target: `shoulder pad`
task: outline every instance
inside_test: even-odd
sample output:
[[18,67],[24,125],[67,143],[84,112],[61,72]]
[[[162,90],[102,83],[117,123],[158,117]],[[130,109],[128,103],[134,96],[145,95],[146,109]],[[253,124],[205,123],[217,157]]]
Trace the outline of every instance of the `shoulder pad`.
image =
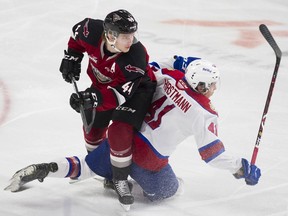
[[87,18],[84,19],[84,20],[75,25],[74,26],[72,30],[73,35],[71,36],[76,40],[82,40],[88,43],[93,45],[97,45],[99,40],[100,39],[102,35],[104,30],[103,27],[103,22],[102,20],[98,20]]

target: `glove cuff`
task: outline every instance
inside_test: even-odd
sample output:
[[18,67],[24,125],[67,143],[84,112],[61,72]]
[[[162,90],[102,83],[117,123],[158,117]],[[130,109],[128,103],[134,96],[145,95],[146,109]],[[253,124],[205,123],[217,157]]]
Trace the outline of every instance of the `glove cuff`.
[[241,167],[237,172],[232,175],[237,179],[246,178],[248,175],[250,169],[249,165],[250,166],[249,162],[246,159],[242,158],[241,161],[242,166]]
[[83,58],[84,54],[78,51],[76,51],[70,48],[68,48],[66,52],[66,50],[64,50],[65,59],[66,57],[67,56],[69,60],[72,60],[76,62],[81,63],[81,62]]
[[97,106],[100,106],[102,104],[103,100],[103,98],[101,92],[97,89],[92,86],[92,87],[86,89],[85,92],[89,92],[91,95],[91,93],[95,93],[97,98]]
[[245,178],[244,177],[244,170],[242,166],[237,172],[232,175],[237,179]]

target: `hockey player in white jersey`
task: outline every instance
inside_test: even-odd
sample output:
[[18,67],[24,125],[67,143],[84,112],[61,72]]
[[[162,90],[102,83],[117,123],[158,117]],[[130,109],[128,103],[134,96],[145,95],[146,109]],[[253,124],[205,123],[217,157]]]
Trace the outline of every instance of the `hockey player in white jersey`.
[[[223,144],[217,133],[218,129],[218,115],[211,103],[210,98],[216,89],[220,74],[216,66],[207,61],[194,57],[185,58],[178,56],[170,65],[164,64],[152,63],[157,81],[157,86],[151,106],[140,131],[135,133],[134,138],[133,162],[130,175],[142,188],[145,196],[152,201],[161,200],[173,196],[177,191],[179,184],[174,172],[169,164],[169,157],[180,143],[189,136],[194,136],[199,153],[204,161],[211,166],[229,171],[236,179],[244,179],[247,185],[256,185],[261,175],[260,169],[255,165],[250,165],[246,159],[240,157],[234,158],[226,152]],[[112,179],[112,173],[109,155],[109,144],[106,139],[99,147],[82,159],[76,156],[64,158],[56,162],[38,164],[34,164],[17,171],[12,178],[10,184],[6,189],[13,192],[17,191],[25,184],[33,180],[38,179],[41,183],[45,177],[80,177],[83,179],[94,175],[98,175],[108,179]]]

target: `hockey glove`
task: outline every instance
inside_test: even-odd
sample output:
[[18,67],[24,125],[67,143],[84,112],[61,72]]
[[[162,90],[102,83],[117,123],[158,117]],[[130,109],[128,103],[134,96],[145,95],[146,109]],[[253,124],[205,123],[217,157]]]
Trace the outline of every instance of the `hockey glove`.
[[68,49],[68,51],[64,50],[64,56],[63,58],[59,69],[62,74],[63,79],[67,82],[71,83],[72,81],[71,77],[74,77],[76,81],[78,81],[80,77],[81,67],[81,62],[83,58],[84,55],[81,53],[76,52]]
[[175,55],[174,58],[175,60],[173,64],[173,68],[181,71],[185,73],[185,71],[188,65],[193,61],[197,59],[199,59],[201,58],[191,57],[183,58],[185,57]]
[[258,182],[261,175],[261,170],[255,165],[250,165],[248,161],[247,160],[242,158],[241,164],[242,162],[242,167],[234,174],[233,174],[235,178],[239,179],[244,178],[247,185],[256,185]]
[[84,91],[80,91],[79,94],[73,93],[70,97],[70,105],[75,111],[79,113],[81,105],[83,106],[84,110],[94,108],[98,106],[98,102],[99,102],[97,94],[99,95],[101,93],[96,93],[96,90],[91,88],[88,88]]

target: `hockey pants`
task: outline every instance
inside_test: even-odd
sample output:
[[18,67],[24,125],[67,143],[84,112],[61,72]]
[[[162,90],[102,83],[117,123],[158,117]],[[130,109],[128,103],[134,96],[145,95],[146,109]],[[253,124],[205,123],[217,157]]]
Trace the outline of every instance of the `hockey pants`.
[[[131,171],[130,175],[141,187],[145,196],[152,201],[161,200],[173,196],[176,192],[179,186],[177,178],[170,165],[168,164],[162,169],[156,172],[147,170],[142,168],[133,162],[131,166]],[[98,175],[108,179],[112,179],[112,172],[110,160],[110,148],[106,139],[100,146],[86,156],[85,160],[91,170]]]

